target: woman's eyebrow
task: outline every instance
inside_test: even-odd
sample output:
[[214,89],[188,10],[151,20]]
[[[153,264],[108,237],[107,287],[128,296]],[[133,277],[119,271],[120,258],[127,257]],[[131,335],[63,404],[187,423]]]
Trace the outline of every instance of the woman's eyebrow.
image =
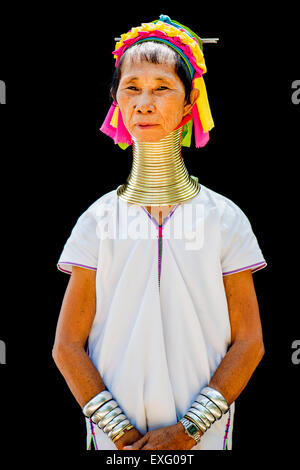
[[[137,76],[134,76],[130,77],[124,78],[124,82],[127,83],[135,81],[137,81],[141,78]],[[169,82],[171,82],[170,81],[169,77],[162,77],[159,76],[154,78],[154,80],[158,81]]]
[[125,77],[124,79],[124,83],[127,83],[138,80],[138,77],[134,76],[132,77]]
[[168,77],[155,77],[155,80],[158,80],[166,82],[170,81],[170,78]]
[[169,77],[156,77],[155,80],[157,81],[168,82],[168,83],[172,81]]

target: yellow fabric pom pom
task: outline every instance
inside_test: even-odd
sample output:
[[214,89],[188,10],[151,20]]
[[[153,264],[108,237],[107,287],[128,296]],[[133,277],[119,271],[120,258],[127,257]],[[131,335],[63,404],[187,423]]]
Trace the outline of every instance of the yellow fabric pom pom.
[[119,106],[116,106],[111,120],[110,125],[115,128],[117,128],[118,120]]
[[203,132],[207,132],[214,127],[214,123],[212,117],[208,99],[205,85],[203,77],[194,79],[193,84],[194,88],[196,88],[201,92],[196,102],[197,107],[199,112],[199,115],[203,129]]

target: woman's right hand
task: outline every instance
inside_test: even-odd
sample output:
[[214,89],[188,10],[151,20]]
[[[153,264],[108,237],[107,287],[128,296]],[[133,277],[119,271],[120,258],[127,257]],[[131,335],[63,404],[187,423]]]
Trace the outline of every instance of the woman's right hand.
[[118,450],[123,450],[123,447],[127,445],[131,445],[132,444],[144,436],[135,428],[131,428],[133,429],[127,430],[124,432],[126,433],[114,442]]

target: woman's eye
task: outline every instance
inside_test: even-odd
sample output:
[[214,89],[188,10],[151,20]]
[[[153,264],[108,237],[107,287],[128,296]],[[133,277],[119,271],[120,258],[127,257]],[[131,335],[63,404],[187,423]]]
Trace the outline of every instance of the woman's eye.
[[138,89],[134,86],[130,86],[126,88],[129,90],[137,91]]
[[158,92],[159,91],[167,90],[169,88],[165,86],[161,86],[158,88]]

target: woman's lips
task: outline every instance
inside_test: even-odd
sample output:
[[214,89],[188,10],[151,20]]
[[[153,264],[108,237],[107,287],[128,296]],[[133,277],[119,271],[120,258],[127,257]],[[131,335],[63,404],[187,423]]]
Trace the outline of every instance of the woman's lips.
[[158,125],[157,124],[141,123],[137,123],[136,126],[141,129],[149,129],[154,127]]

